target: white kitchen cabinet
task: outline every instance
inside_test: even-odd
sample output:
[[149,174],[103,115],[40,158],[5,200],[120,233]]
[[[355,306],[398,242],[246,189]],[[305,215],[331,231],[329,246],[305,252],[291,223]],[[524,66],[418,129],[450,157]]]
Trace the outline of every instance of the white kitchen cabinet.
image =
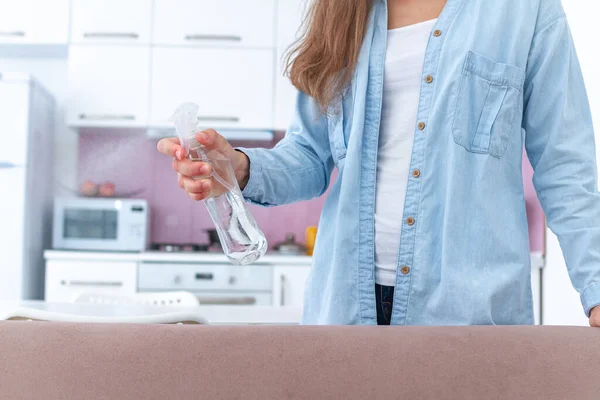
[[273,290],[274,306],[291,306],[302,307],[304,296],[304,290],[307,278],[310,272],[310,267],[306,266],[279,266],[273,268]]
[[285,57],[290,47],[300,36],[300,30],[303,18],[306,13],[309,3],[305,0],[283,0],[279,2],[277,20],[277,42],[276,95],[274,122],[275,129],[283,131],[287,129],[293,117],[295,104],[297,95],[297,91],[290,81],[288,77],[284,76],[285,68]]
[[192,101],[200,106],[200,126],[206,128],[257,129],[271,129],[273,122],[273,50],[210,48],[153,48],[151,96],[151,125],[157,127],[170,127],[168,119],[179,104],[183,101]]
[[[0,165],[7,163],[19,166],[24,166],[27,164],[28,152],[28,134],[27,130],[29,117],[28,108],[14,105],[27,104],[29,96],[29,90],[24,90],[22,85],[10,84],[5,84],[0,77],[0,109],[4,113],[1,118],[2,126],[2,131],[0,131],[0,139],[6,143],[10,142],[11,146],[0,146]],[[10,109],[10,113],[6,111]],[[7,188],[10,186],[2,186]]]
[[[543,307],[544,323],[550,325],[564,325],[589,326],[589,321],[584,313],[579,293],[573,288],[557,236],[548,229],[547,234],[547,263],[544,271],[543,296]],[[576,48],[585,82],[593,120],[596,127],[596,143],[600,143],[600,89],[600,77],[597,72],[600,67],[600,59],[597,55],[598,42],[590,33],[596,23],[596,13],[590,12],[589,3],[576,0],[562,0]],[[591,252],[597,252],[597,243],[581,243],[581,248]],[[595,148],[600,161],[600,145]],[[582,260],[587,255],[581,254]]]
[[567,268],[557,236],[548,229],[546,237],[547,242],[546,259],[546,264],[543,274],[543,297],[542,301],[543,307],[543,321],[544,325],[565,325],[586,326],[590,325],[588,319],[585,315],[579,294],[574,288],[569,277]]
[[136,294],[137,276],[137,262],[74,260],[48,260],[46,264],[46,285],[45,300],[51,302],[70,302],[77,296],[84,292],[128,296]]
[[192,293],[197,297],[201,305],[229,305],[268,306],[272,305],[272,268],[267,265],[256,264],[242,268],[226,263],[151,263],[142,262],[139,269],[138,284],[138,291],[143,292],[185,291]]
[[147,127],[148,117],[150,70],[150,47],[113,46],[99,45],[72,45],[70,49],[69,62],[69,82],[68,119],[69,125],[77,127]]
[[69,17],[70,0],[0,0],[0,44],[25,44],[48,45],[66,45],[68,41]]
[[532,293],[534,312],[534,324],[539,325],[541,321],[541,287],[541,278],[543,275],[543,269],[545,264],[545,260],[542,253],[531,253],[531,283]]
[[101,43],[124,44],[150,44],[151,35],[153,0],[73,0],[71,39],[71,43]]
[[23,269],[26,262],[26,257],[31,257],[25,251],[25,233],[26,227],[23,222],[26,218],[26,205],[24,201],[26,194],[26,173],[28,172],[26,168],[3,168],[0,164],[0,188],[6,188],[9,193],[2,194],[2,218],[0,223],[4,229],[0,229],[0,300],[14,300],[24,298],[23,288],[25,279]]
[[274,44],[275,0],[155,0],[154,13],[154,30],[153,43],[160,45],[191,45],[224,47],[233,46],[273,48]]

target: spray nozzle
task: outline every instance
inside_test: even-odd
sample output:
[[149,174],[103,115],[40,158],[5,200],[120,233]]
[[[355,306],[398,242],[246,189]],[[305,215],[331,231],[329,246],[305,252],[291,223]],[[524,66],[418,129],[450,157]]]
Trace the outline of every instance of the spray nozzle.
[[180,140],[180,145],[184,150],[186,157],[189,155],[190,145],[190,141],[194,139],[194,135],[197,130],[197,121],[199,110],[199,106],[194,103],[182,103],[176,110],[169,120],[169,121],[173,123]]

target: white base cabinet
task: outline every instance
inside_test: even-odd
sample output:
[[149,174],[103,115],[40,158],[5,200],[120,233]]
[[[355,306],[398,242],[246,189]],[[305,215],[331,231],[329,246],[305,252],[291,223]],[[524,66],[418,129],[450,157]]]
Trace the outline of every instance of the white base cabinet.
[[187,291],[195,294],[203,305],[238,306],[281,306],[302,307],[305,283],[310,271],[311,257],[302,257],[267,255],[257,264],[246,267],[231,266],[222,254],[167,253],[155,252],[130,253],[58,251],[49,250],[45,252],[46,266],[46,302],[70,302],[83,292],[129,296],[142,292]]
[[[230,265],[224,256],[219,254],[167,253],[154,252],[132,253],[110,253],[46,251],[46,300],[52,302],[69,302],[83,292],[106,293],[129,296],[139,292],[170,291],[189,291],[196,294],[201,302],[212,305],[235,305],[289,307],[302,308],[306,282],[311,270],[312,258],[266,255],[258,265],[247,267],[235,267]],[[585,324],[588,320],[583,316],[576,292],[570,289],[574,294],[571,301],[565,303],[566,297],[557,296],[549,280],[558,272],[565,275],[560,281],[570,286],[564,265],[555,265],[550,262],[545,269],[544,284],[549,286],[544,292],[544,324]],[[532,285],[536,324],[540,318],[540,279],[539,272],[545,261],[540,254],[532,254]],[[556,307],[558,302],[563,303],[562,308]],[[550,253],[550,259],[555,260],[554,254]],[[572,319],[565,318],[565,314],[570,315]]]
[[137,292],[137,262],[70,260],[49,260],[46,264],[46,285],[45,300],[49,302],[71,302],[79,295],[84,292],[90,293],[107,294],[128,296],[133,295]]
[[584,312],[579,295],[572,285],[558,239],[548,228],[546,238],[547,236],[546,264],[543,277],[543,321],[544,325],[588,326],[589,322]]
[[282,266],[282,267],[273,267],[273,289],[274,306],[292,306],[303,307],[304,291],[306,281],[310,272],[310,268],[306,266]]

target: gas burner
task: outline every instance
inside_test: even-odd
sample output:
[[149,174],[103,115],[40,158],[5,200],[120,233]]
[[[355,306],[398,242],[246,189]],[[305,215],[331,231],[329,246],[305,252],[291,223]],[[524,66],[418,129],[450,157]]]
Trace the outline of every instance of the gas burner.
[[183,244],[161,243],[154,243],[150,246],[152,250],[166,252],[205,252],[209,250],[208,245],[192,244]]

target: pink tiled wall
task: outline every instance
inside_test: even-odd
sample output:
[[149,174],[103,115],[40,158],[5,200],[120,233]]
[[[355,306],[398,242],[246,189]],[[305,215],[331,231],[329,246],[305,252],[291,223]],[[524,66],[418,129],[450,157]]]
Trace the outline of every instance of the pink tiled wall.
[[[204,206],[200,203],[190,200],[178,186],[175,172],[171,168],[172,158],[160,155],[156,150],[156,140],[149,140],[143,135],[124,135],[120,136],[97,134],[82,134],[80,139],[79,166],[79,183],[89,179],[98,182],[109,180],[116,184],[117,192],[128,192],[144,190],[138,197],[146,199],[150,203],[152,213],[151,240],[155,242],[188,243],[205,243],[208,239],[204,230],[214,227]],[[265,234],[270,245],[282,241],[288,232],[294,233],[299,241],[304,241],[305,229],[311,225],[317,226],[324,198],[275,208],[264,208],[250,205],[252,213]],[[236,145],[250,146],[255,145],[270,147],[276,143],[236,143]]]
[[[151,236],[153,242],[190,243],[203,243],[207,241],[205,230],[212,227],[212,223],[203,205],[189,199],[178,186],[176,176],[171,167],[171,158],[157,154],[155,140],[148,139],[144,134],[115,136],[98,133],[81,134],[79,157],[79,183],[89,179],[98,182],[109,180],[116,184],[117,192],[128,192],[144,190],[138,197],[146,199],[150,203],[152,215]],[[294,233],[300,241],[304,241],[304,233],[307,226],[318,224],[321,210],[325,197],[315,200],[274,208],[265,208],[250,206],[252,212],[271,245],[281,241],[288,232]],[[526,161],[524,171],[528,216],[530,227],[530,245],[533,250],[541,251],[543,247],[544,218],[531,185],[531,168]],[[276,143],[261,143],[255,145],[270,147]],[[243,143],[239,145],[250,146],[254,143]]]

